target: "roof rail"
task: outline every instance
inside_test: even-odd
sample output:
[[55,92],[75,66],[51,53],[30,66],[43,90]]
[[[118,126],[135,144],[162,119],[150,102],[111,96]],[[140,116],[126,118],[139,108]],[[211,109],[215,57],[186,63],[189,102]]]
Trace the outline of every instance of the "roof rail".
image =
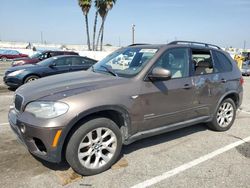
[[146,43],[135,43],[127,46],[131,46],[144,45],[150,45]]
[[212,44],[204,43],[200,42],[188,41],[175,41],[168,43],[168,45],[175,44],[182,44],[197,45],[203,45],[208,48],[209,47],[220,49],[222,49],[220,47]]

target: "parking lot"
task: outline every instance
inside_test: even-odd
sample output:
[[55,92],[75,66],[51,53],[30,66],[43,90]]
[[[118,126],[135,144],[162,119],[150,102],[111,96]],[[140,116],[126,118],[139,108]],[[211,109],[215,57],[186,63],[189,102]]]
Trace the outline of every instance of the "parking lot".
[[79,176],[70,169],[67,164],[51,164],[34,158],[16,139],[14,134],[9,127],[7,113],[13,97],[13,91],[9,91],[6,87],[2,87],[2,78],[4,70],[10,65],[2,62],[0,64],[0,137],[0,187],[107,187],[143,187],[147,186],[160,187],[250,187],[250,91],[250,77],[244,77],[245,81],[244,86],[244,97],[242,107],[238,110],[236,120],[232,128],[226,132],[218,132],[210,131],[204,124],[200,124],[172,132],[149,138],[138,141],[130,145],[123,147],[121,158],[111,169],[105,172],[94,176],[84,177]]

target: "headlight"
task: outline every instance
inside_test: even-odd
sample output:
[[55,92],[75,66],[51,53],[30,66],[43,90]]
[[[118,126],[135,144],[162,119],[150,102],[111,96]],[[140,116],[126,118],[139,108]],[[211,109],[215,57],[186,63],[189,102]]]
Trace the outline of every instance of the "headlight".
[[25,109],[25,111],[30,113],[37,117],[42,118],[54,118],[66,113],[68,111],[69,107],[67,104],[60,102],[52,102],[40,101],[38,102],[32,102],[27,105]]
[[20,65],[24,64],[24,61],[15,61],[11,64],[14,65]]
[[19,74],[20,74],[26,70],[24,69],[20,69],[22,70],[19,70],[9,73],[8,76],[15,76]]

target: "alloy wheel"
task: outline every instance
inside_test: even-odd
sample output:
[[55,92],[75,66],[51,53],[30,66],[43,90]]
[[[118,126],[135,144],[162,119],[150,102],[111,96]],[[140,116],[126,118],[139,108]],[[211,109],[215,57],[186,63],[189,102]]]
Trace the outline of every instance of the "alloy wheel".
[[108,128],[102,127],[100,127],[89,132],[82,140],[79,145],[78,150],[78,158],[80,162],[85,168],[92,169],[97,169],[103,166],[109,162],[111,160],[115,153],[117,146],[117,140],[116,136],[113,131]]
[[231,103],[227,102],[223,103],[222,103],[217,113],[217,122],[220,127],[227,127],[232,122],[234,114],[234,109]]

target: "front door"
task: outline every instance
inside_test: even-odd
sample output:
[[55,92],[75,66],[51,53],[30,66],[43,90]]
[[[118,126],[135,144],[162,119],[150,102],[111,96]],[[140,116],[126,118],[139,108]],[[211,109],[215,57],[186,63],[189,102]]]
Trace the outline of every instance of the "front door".
[[141,131],[181,122],[193,118],[193,111],[194,89],[193,85],[192,80],[189,76],[190,64],[189,48],[177,48],[168,50],[163,54],[155,64],[154,67],[162,67],[171,71],[172,77],[169,81],[145,81],[142,86],[141,90],[140,95],[143,117],[143,121],[142,126],[138,128],[140,132]]
[[56,59],[53,63],[53,66],[50,66],[46,72],[45,75],[46,76],[58,74],[69,72],[71,67],[71,58],[69,57],[62,57],[64,58],[60,58]]

